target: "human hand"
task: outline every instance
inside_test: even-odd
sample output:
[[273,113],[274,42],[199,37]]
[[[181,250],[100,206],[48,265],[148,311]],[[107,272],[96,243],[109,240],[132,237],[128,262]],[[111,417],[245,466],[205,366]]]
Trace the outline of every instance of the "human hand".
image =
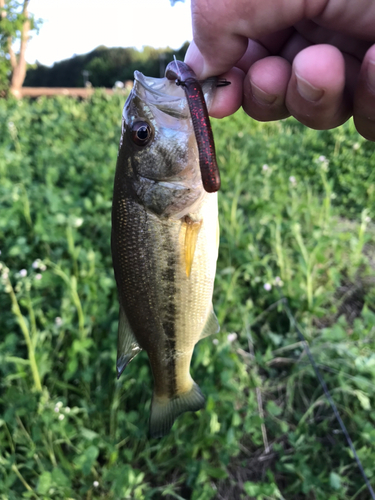
[[310,128],[327,129],[339,126],[352,115],[358,132],[369,140],[375,141],[375,2],[369,0],[288,0],[192,0],[192,13],[194,40],[188,50],[185,61],[196,73],[199,79],[221,74],[233,84],[218,91],[210,111],[211,116],[219,118],[232,114],[242,105],[247,114],[260,121],[277,120],[291,115]]

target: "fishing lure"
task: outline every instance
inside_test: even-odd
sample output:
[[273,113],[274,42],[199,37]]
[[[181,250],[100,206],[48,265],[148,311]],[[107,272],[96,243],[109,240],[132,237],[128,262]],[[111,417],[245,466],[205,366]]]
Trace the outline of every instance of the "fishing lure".
[[[218,191],[221,183],[219,170],[216,159],[215,146],[206,104],[201,86],[193,70],[186,64],[176,59],[167,65],[165,75],[170,80],[174,80],[176,84],[183,87],[186,95],[192,119],[194,131],[198,147],[200,168],[203,185],[205,190],[210,193]],[[216,86],[225,86],[231,83],[221,79]]]

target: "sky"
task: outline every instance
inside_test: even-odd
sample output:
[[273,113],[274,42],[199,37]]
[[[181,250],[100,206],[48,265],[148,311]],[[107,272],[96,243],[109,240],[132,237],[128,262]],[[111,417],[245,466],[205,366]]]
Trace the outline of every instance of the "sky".
[[174,49],[180,48],[185,41],[191,41],[192,35],[190,9],[190,0],[178,2],[172,7],[169,0],[30,0],[29,11],[43,21],[38,35],[34,33],[32,38],[29,42],[26,54],[26,59],[29,64],[37,61],[45,65],[51,65],[55,62],[72,57],[75,54],[83,54],[91,51],[101,44],[109,47],[135,47],[140,50],[145,44],[158,48],[170,47]]

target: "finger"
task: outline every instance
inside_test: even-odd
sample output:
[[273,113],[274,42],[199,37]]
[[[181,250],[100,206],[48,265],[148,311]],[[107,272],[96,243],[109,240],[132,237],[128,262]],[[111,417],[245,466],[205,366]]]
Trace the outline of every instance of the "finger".
[[[237,111],[241,105],[242,101],[243,86],[243,82],[245,74],[241,69],[235,67],[226,73],[220,76],[220,79],[225,79],[231,84],[225,87],[218,88],[216,92],[213,100],[209,108],[209,115],[215,118],[222,118],[231,114]],[[200,74],[199,68],[202,68],[203,60],[201,53],[193,41],[189,47],[184,61],[192,68],[197,75]]]
[[192,0],[192,9],[193,37],[196,45],[203,56],[199,61],[199,66],[196,59],[191,59],[191,52],[188,51],[185,60],[187,64],[193,68],[199,78],[204,79],[210,76],[216,76],[224,73],[234,66],[237,61],[241,58],[247,49],[248,41],[247,37],[239,33],[236,29],[232,29],[230,18],[239,20],[239,13],[236,12],[237,2],[233,2],[233,5],[222,0],[218,0],[216,4],[211,0]]
[[[350,36],[344,30],[342,34],[337,31],[338,27],[334,25],[330,28],[321,26],[315,22],[305,19],[295,25],[295,29],[307,39],[310,45],[321,44],[328,44],[333,45],[341,51],[351,55],[358,59],[362,60],[371,43],[360,38],[356,35]],[[352,27],[352,23],[348,23],[348,27]],[[373,30],[373,40],[374,38],[374,28]],[[365,30],[365,27],[363,22],[363,27]]]
[[368,140],[375,141],[375,45],[373,45],[367,52],[363,61],[354,99],[354,113],[353,111],[355,125],[359,133]]
[[244,81],[244,92],[243,107],[246,113],[255,119],[262,121],[270,121],[284,118],[290,115],[285,103],[285,99],[288,85],[291,73],[291,66],[285,59],[275,56],[271,56],[258,61],[252,65]]
[[314,129],[329,129],[340,125],[346,121],[351,113],[350,101],[345,99],[344,89],[345,85],[345,66],[344,57],[338,49],[330,45],[315,45],[305,49],[295,57],[292,68],[292,74],[286,94],[286,105],[290,113],[302,123]]
[[240,60],[236,63],[236,67],[240,68],[245,74],[246,74],[251,66],[257,61],[266,57],[270,55],[269,51],[259,42],[254,40],[248,39],[248,45],[247,49],[245,53]]
[[[198,48],[193,40],[190,44],[185,55],[184,61],[195,73],[199,79],[204,79],[202,77],[204,65],[204,59],[202,54]],[[218,74],[210,75],[211,76],[218,76]]]
[[228,86],[216,89],[216,91],[214,99],[210,107],[209,112],[210,116],[217,118],[222,118],[230,115],[236,112],[240,107],[242,103],[244,72],[238,68],[232,68],[231,70],[220,77],[232,83]]
[[[271,0],[225,0],[192,0],[192,15],[194,40],[203,57],[203,66],[198,74],[199,78],[204,78],[214,75],[222,74],[236,64],[244,54],[247,48],[249,38],[254,39],[267,36],[290,27],[305,17],[312,18],[318,15],[324,10],[327,0],[312,0],[304,2],[297,0],[289,0],[288,2]],[[278,41],[280,49],[284,40]],[[191,64],[189,57],[186,63]]]
[[299,33],[295,32],[284,45],[279,55],[288,61],[289,61],[291,65],[293,61],[297,54],[303,50],[311,45],[306,39],[306,38],[300,35]]

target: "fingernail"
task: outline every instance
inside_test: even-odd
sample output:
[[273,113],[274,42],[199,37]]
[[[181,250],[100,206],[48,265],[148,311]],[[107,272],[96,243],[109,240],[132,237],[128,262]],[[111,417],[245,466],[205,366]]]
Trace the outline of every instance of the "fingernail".
[[193,41],[192,41],[187,50],[184,61],[192,68],[198,77],[200,77],[204,71],[205,64],[204,59],[201,53]]
[[309,101],[314,102],[318,101],[323,95],[324,94],[324,90],[315,87],[308,82],[304,79],[297,75],[296,74],[297,85],[297,89],[299,93],[304,99]]
[[370,60],[368,66],[368,71],[367,69],[368,77],[368,83],[371,90],[371,91],[375,93],[375,62],[374,60]]
[[253,83],[251,83],[251,88],[253,96],[253,97],[259,104],[264,105],[268,105],[272,104],[276,101],[277,97],[275,95],[267,93],[261,89]]

